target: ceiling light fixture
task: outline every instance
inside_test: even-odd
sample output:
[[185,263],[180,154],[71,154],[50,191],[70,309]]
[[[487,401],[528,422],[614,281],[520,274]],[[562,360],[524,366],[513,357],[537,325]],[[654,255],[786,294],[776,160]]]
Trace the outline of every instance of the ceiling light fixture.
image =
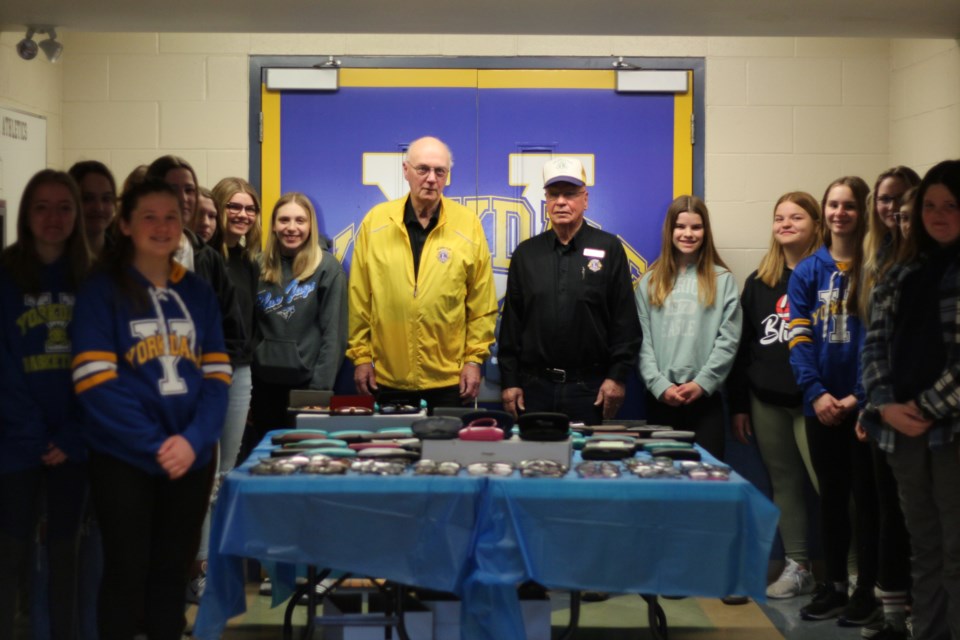
[[[25,37],[17,44],[16,48],[19,56],[25,60],[33,60],[37,55],[39,50],[42,50],[49,61],[53,63],[57,62],[62,54],[63,50],[63,44],[57,41],[57,35],[54,27],[48,27],[32,26],[27,29]],[[34,34],[44,34],[45,32],[49,37],[38,44],[33,39]]]
[[57,41],[57,36],[55,28],[51,27],[45,30],[49,36],[49,38],[39,43],[39,47],[43,51],[47,58],[52,63],[56,63],[62,55],[63,49],[63,44]]
[[31,60],[36,57],[39,49],[38,44],[32,39],[35,32],[35,28],[28,28],[25,36],[16,46],[17,54],[24,60]]

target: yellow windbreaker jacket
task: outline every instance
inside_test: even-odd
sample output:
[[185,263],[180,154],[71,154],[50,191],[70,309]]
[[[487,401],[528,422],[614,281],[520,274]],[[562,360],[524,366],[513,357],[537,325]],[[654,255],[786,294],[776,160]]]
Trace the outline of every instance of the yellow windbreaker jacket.
[[413,256],[403,218],[406,197],[378,205],[365,216],[356,235],[349,281],[349,335],[347,355],[356,365],[374,362],[377,382],[406,391],[456,385],[464,362],[482,363],[488,356],[494,337],[497,303],[489,250],[479,218],[472,211],[449,199],[443,197],[437,225],[429,234],[422,253],[418,277],[414,277]]

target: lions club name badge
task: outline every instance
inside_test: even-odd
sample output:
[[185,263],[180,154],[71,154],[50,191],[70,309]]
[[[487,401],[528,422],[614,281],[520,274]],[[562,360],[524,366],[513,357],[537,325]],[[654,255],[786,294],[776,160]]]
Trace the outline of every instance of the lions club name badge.
[[605,257],[605,251],[603,250],[591,248],[584,248],[583,253],[584,256],[591,259],[587,262],[587,267],[590,271],[595,273],[600,271],[603,267],[601,259]]

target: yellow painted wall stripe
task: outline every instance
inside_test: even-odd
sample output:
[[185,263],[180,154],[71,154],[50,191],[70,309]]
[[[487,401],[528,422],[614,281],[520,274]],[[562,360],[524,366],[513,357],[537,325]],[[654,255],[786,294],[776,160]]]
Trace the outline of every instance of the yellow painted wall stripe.
[[585,89],[614,90],[616,86],[616,78],[614,70],[479,70],[478,87],[482,89]]
[[339,75],[339,83],[341,87],[455,87],[474,88],[477,84],[477,69],[353,69],[341,69]]
[[691,119],[693,112],[693,72],[688,70],[688,91],[683,94],[675,94],[674,99],[674,167],[673,171],[674,181],[673,187],[674,197],[693,193],[693,149],[691,137]]
[[[263,118],[263,141],[261,145],[261,175],[262,229],[269,231],[272,227],[272,211],[281,194],[281,93],[267,90],[266,85],[262,85],[261,96],[261,107]],[[265,248],[268,233],[262,233],[263,248]]]

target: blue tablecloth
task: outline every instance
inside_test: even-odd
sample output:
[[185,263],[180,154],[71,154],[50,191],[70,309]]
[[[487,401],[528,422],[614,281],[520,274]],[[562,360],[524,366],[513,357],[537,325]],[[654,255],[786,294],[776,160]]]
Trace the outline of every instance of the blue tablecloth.
[[487,477],[427,477],[325,476],[253,477],[245,466],[229,474],[220,493],[214,515],[206,586],[193,634],[204,640],[218,639],[228,619],[245,611],[241,558],[306,564],[386,578],[400,583],[453,592],[462,599],[462,638],[469,640],[505,640],[525,638],[515,585],[530,579],[552,588],[716,597],[737,593],[764,600],[767,561],[776,530],[778,510],[747,481],[734,474],[729,481],[655,480],[624,476],[617,480],[581,479],[572,474],[560,480]]

